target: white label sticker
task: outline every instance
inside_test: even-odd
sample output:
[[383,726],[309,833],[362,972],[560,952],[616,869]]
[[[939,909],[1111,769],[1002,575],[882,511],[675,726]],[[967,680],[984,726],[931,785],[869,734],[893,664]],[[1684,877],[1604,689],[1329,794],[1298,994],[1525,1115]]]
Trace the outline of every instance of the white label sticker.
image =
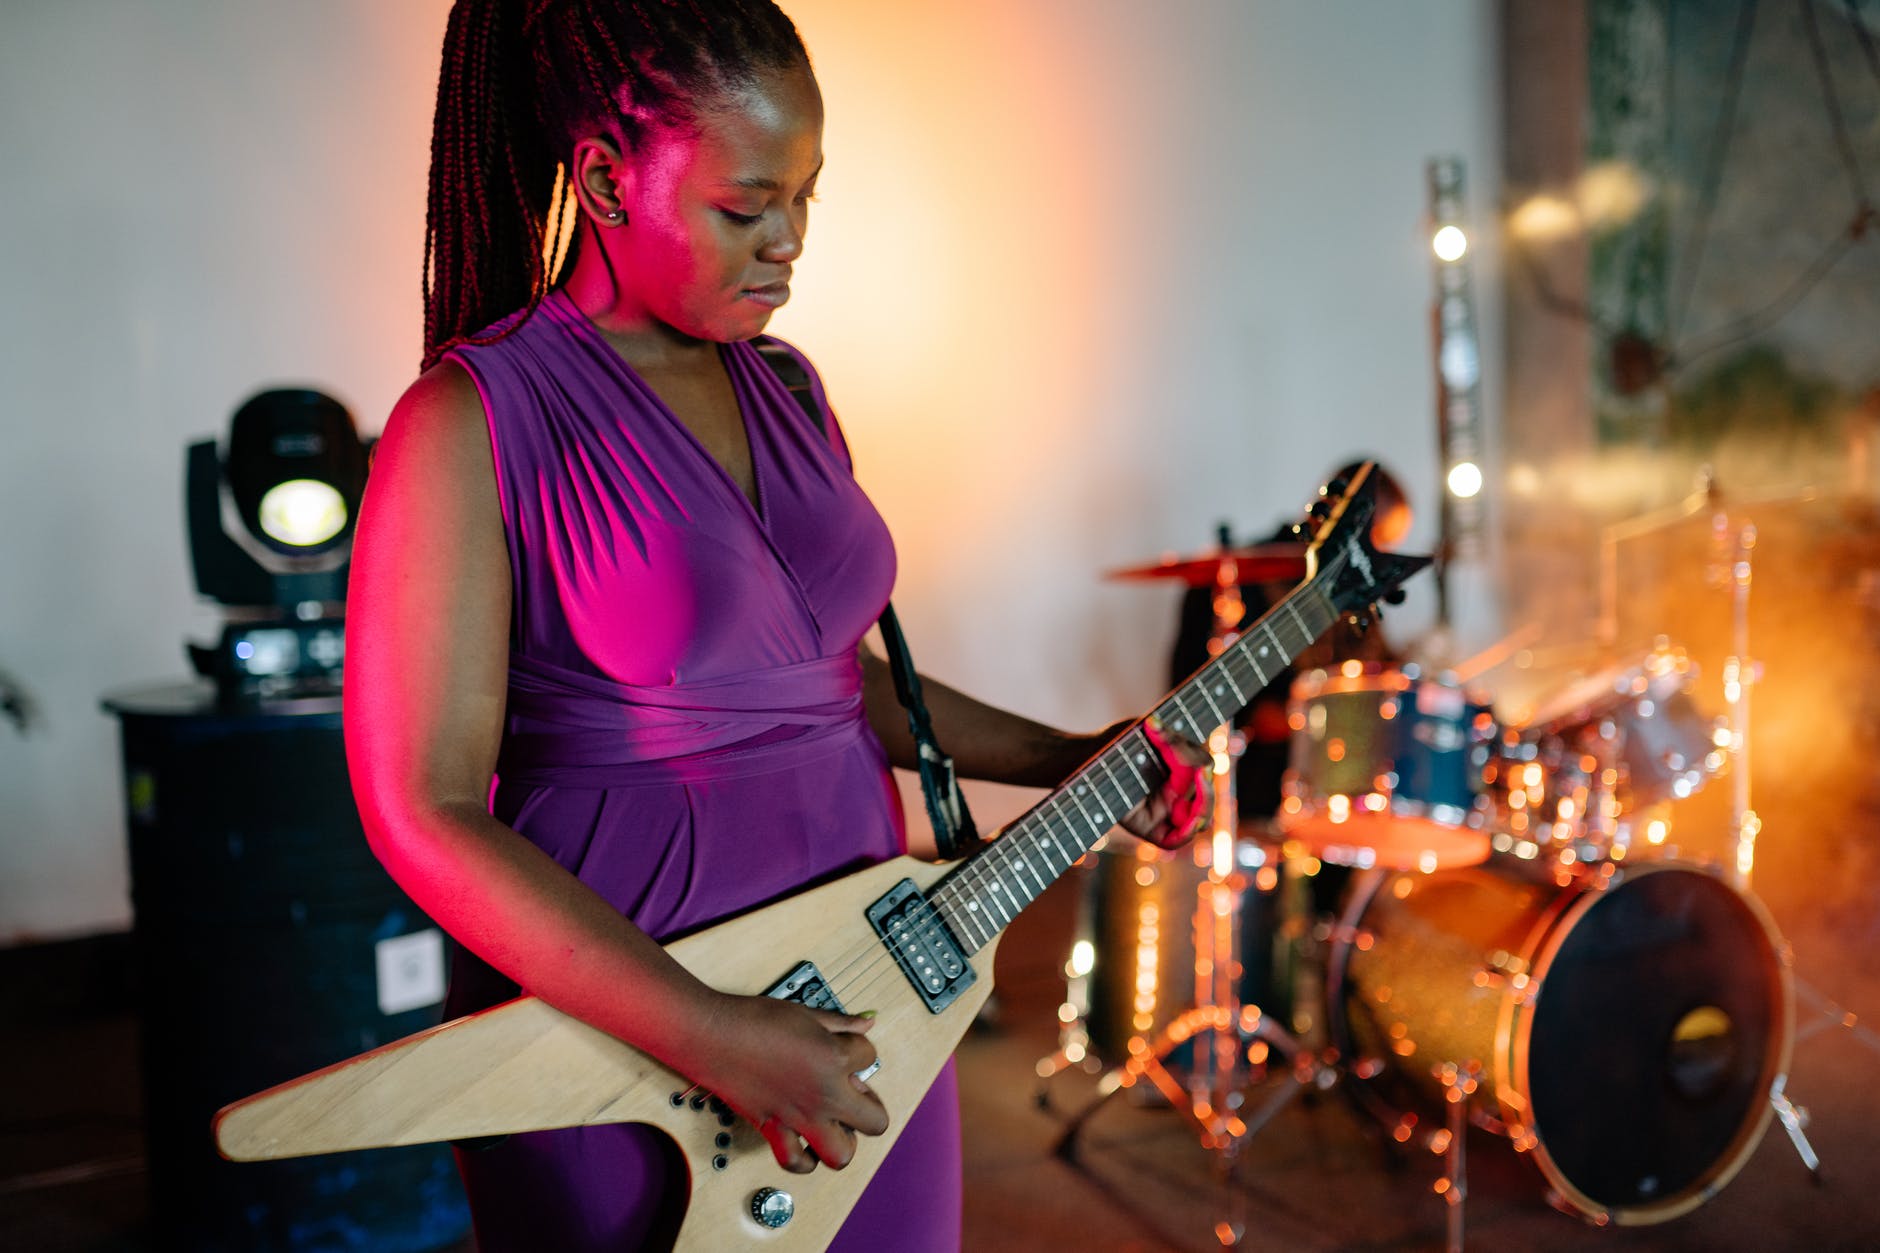
[[443,1000],[445,993],[444,947],[442,933],[435,928],[380,941],[376,944],[377,998],[381,1014],[392,1015],[436,1004]]

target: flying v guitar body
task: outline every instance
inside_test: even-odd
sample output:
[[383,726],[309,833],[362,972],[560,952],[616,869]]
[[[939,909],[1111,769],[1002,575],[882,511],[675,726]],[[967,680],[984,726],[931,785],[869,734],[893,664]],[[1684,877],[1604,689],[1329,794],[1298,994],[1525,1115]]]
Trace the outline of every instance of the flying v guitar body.
[[[951,869],[904,858],[876,866],[676,941],[667,951],[704,982],[728,992],[763,993],[806,963],[846,988],[841,1001],[849,1012],[876,1011],[870,1037],[883,1063],[869,1081],[891,1115],[890,1129],[880,1137],[858,1137],[856,1156],[846,1168],[793,1176],[779,1167],[761,1133],[650,1057],[528,996],[399,1041],[232,1105],[216,1120],[217,1143],[226,1156],[240,1161],[505,1134],[516,1129],[627,1122],[655,1125],[677,1142],[691,1172],[691,1197],[676,1249],[705,1251],[747,1247],[820,1250],[830,1242],[990,992],[996,938],[967,958],[975,976],[936,1014],[905,975],[867,917],[870,908],[905,880],[926,889]],[[779,1228],[759,1223],[753,1205],[766,1199],[773,1217],[791,1211]]]

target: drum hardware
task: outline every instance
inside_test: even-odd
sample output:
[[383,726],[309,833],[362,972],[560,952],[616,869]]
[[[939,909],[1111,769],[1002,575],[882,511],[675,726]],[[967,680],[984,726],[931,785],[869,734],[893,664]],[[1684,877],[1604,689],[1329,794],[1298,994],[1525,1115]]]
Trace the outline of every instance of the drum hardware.
[[1446,1253],[1464,1253],[1464,1205],[1467,1193],[1466,1170],[1466,1107],[1481,1083],[1481,1070],[1478,1064],[1470,1062],[1460,1066],[1447,1062],[1434,1071],[1444,1090],[1447,1127],[1431,1136],[1430,1149],[1444,1159],[1444,1174],[1432,1185],[1432,1189],[1446,1205]]
[[[1165,914],[1138,908],[1137,983],[1126,1058],[1101,1076],[1095,1097],[1068,1119],[1054,1146],[1055,1154],[1074,1163],[1081,1128],[1117,1094],[1146,1082],[1194,1127],[1203,1146],[1213,1152],[1217,1175],[1227,1183],[1244,1145],[1303,1090],[1329,1087],[1336,1077],[1332,1068],[1243,993],[1242,913],[1250,892],[1274,892],[1279,882],[1271,853],[1239,835],[1236,770],[1246,739],[1229,724],[1211,732],[1213,807],[1211,829],[1189,853],[1200,877],[1194,888],[1193,1004],[1153,1035]],[[1178,578],[1189,585],[1214,587],[1211,655],[1234,642],[1245,611],[1238,587],[1242,581],[1305,577],[1303,555],[1295,572],[1290,544],[1232,549],[1223,530],[1221,550],[1210,558],[1113,573],[1112,578]],[[1071,1064],[1087,1065],[1092,1054],[1090,976],[1097,955],[1082,934],[1066,967],[1067,977],[1084,979],[1082,1008],[1071,994],[1059,1014],[1065,1025],[1058,1051],[1038,1063],[1040,1104],[1047,1099],[1042,1084]],[[1228,1188],[1230,1212],[1212,1228],[1222,1246],[1237,1246],[1246,1230],[1244,1189]],[[1253,1109],[1247,1109],[1248,1090],[1274,1073],[1276,1060],[1286,1078]]]
[[[1751,799],[1750,742],[1752,691],[1763,675],[1762,664],[1751,653],[1749,609],[1754,552],[1759,534],[1753,520],[1736,526],[1726,511],[1719,506],[1712,521],[1713,546],[1721,558],[1727,554],[1714,581],[1727,584],[1730,592],[1732,653],[1724,663],[1724,691],[1728,714],[1728,753],[1732,768],[1731,828],[1734,839],[1734,881],[1747,893],[1753,877],[1756,842],[1762,826]],[[1880,1054],[1880,1038],[1860,1024],[1856,1016],[1830,1000],[1804,979],[1796,978],[1797,995],[1815,1009],[1814,1021],[1799,1032],[1796,1039],[1803,1040],[1838,1025],[1870,1051]],[[1785,1077],[1772,1087],[1768,1101],[1805,1168],[1819,1182],[1820,1160],[1807,1137],[1808,1111],[1788,1098]]]
[[1728,751],[1733,777],[1731,834],[1735,843],[1736,885],[1746,891],[1751,887],[1756,839],[1762,824],[1750,800],[1749,749],[1750,690],[1760,677],[1761,667],[1750,654],[1748,609],[1752,557],[1758,534],[1753,521],[1733,516],[1731,510],[1764,504],[1814,500],[1821,494],[1815,487],[1754,497],[1727,498],[1709,466],[1701,470],[1696,490],[1677,504],[1605,526],[1600,534],[1598,642],[1610,649],[1618,639],[1619,553],[1621,543],[1669,530],[1707,513],[1713,554],[1710,583],[1730,590],[1732,619],[1732,654],[1725,662],[1723,678],[1728,715]]
[[[1074,1161],[1077,1139],[1084,1124],[1116,1094],[1145,1082],[1194,1125],[1203,1146],[1218,1153],[1217,1163],[1227,1173],[1244,1144],[1306,1087],[1328,1087],[1334,1078],[1330,1069],[1266,1011],[1242,997],[1241,905],[1249,891],[1265,887],[1240,855],[1232,772],[1244,741],[1224,727],[1212,734],[1214,809],[1212,832],[1194,847],[1194,863],[1204,871],[1195,891],[1194,1003],[1152,1037],[1135,1033],[1127,1042],[1128,1057],[1102,1075],[1095,1098],[1068,1120],[1054,1147],[1058,1155]],[[1275,1058],[1290,1080],[1251,1111],[1245,1109],[1246,1090],[1276,1070]],[[1140,981],[1137,1026],[1146,1026],[1155,1003],[1155,983]],[[1041,1079],[1062,1069],[1055,1054],[1038,1064]],[[1138,961],[1145,977],[1156,964],[1146,944]],[[1086,1022],[1082,1038],[1091,1039]]]

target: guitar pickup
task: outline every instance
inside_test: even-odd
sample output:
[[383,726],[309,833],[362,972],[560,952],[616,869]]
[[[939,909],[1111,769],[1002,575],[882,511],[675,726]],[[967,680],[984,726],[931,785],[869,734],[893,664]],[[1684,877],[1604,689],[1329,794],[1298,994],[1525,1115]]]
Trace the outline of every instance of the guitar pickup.
[[894,958],[931,1013],[939,1014],[976,980],[976,974],[957,939],[912,879],[903,880],[869,907],[865,915]]
[[766,996],[784,1001],[798,1003],[810,1008],[846,1014],[845,1009],[813,962],[803,961],[765,992]]

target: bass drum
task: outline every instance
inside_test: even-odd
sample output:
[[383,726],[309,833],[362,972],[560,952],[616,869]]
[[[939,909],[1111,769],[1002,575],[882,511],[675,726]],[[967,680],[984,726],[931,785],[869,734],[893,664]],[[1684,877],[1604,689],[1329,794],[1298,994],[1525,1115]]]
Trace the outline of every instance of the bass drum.
[[1410,1138],[1420,1115],[1441,1127],[1446,1075],[1478,1071],[1473,1113],[1533,1159],[1558,1199],[1597,1221],[1649,1225],[1685,1214],[1719,1191],[1747,1160],[1768,1125],[1772,1084],[1786,1072],[1793,1033],[1793,991],[1787,950],[1760,904],[1699,867],[1670,862],[1590,871],[1561,885],[1531,864],[1494,862],[1426,875],[1374,871],[1355,885],[1327,967],[1332,1038],[1352,1070],[1354,1093],[1401,1141]]

